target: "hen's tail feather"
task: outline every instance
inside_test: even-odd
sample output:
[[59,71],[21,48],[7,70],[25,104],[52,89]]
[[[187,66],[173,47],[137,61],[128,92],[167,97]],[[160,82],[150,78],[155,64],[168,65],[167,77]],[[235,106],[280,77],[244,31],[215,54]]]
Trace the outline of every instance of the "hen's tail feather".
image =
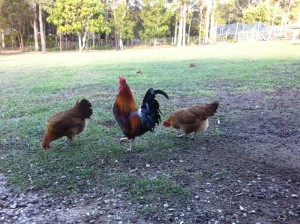
[[75,106],[79,111],[80,114],[83,119],[90,118],[90,117],[93,113],[92,108],[92,104],[86,99],[81,99],[79,102],[78,100]]
[[156,97],[156,94],[160,94],[164,96],[168,99],[170,98],[168,96],[164,91],[160,90],[155,90],[152,88],[150,88],[146,93],[141,107],[142,119],[143,123],[149,131],[153,131],[154,128],[157,123],[159,126],[159,123],[161,120],[160,114],[161,112],[159,108],[159,104],[155,97]]

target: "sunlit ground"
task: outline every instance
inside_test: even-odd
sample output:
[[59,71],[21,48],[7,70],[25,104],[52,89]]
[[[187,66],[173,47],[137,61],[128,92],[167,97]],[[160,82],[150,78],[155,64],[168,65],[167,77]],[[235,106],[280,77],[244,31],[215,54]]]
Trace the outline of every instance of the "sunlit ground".
[[[0,68],[14,68],[33,65],[36,66],[40,65],[43,66],[52,66],[54,62],[58,65],[71,66],[75,66],[98,62],[105,63],[121,62],[134,63],[152,61],[177,60],[188,59],[193,60],[193,59],[214,57],[215,58],[246,58],[253,59],[284,56],[292,56],[290,52],[295,52],[295,48],[300,49],[300,45],[296,45],[288,42],[243,42],[243,43],[196,46],[181,48],[172,47],[168,48],[126,49],[122,51],[109,50],[97,51],[86,51],[82,53],[78,52],[48,52],[45,54],[39,53],[27,53],[8,55],[0,55]],[[300,51],[299,54],[293,55],[296,57],[300,55]]]

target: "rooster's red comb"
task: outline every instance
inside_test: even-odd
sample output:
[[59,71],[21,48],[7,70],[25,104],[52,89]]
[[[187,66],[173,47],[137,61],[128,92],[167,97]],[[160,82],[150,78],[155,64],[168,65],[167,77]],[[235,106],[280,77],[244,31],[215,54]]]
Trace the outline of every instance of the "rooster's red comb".
[[126,83],[126,78],[124,77],[119,77],[119,82],[122,83]]

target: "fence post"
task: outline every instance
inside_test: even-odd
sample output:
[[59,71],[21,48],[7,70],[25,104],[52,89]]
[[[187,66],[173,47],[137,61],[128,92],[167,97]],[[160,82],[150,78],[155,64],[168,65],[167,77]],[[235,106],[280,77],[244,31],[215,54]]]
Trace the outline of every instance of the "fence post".
[[238,29],[239,23],[238,21],[236,24],[235,40],[237,40]]

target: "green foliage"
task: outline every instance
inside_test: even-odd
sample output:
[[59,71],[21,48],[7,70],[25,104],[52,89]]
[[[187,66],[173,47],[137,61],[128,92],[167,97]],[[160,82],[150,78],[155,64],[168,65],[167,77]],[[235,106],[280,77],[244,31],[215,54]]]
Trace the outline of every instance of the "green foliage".
[[266,3],[260,3],[256,6],[251,6],[244,11],[243,17],[242,21],[245,23],[249,24],[257,22],[269,22],[268,19],[267,11],[267,7]]
[[169,34],[170,32],[169,28],[170,22],[170,20],[172,16],[172,12],[167,9],[164,0],[160,0],[156,1],[147,1],[146,6],[142,8],[141,15],[143,29],[140,33],[141,38],[146,39],[156,38],[163,37]]
[[240,16],[238,10],[236,6],[236,0],[228,0],[230,1],[226,2],[217,5],[216,16],[218,18],[219,18],[217,22],[219,23],[217,24],[235,23],[239,21],[240,20]]
[[26,0],[1,0],[0,5],[0,27],[13,29],[17,32],[20,33],[24,32],[26,26],[32,18],[32,16],[29,10],[29,6]]
[[292,21],[300,23],[300,0],[294,0],[293,3],[294,3],[291,8],[290,10],[290,14],[289,17],[290,21]]
[[103,5],[100,1],[94,0],[57,0],[52,6],[48,8],[49,17],[47,19],[48,22],[52,23],[57,26],[58,33],[80,34],[86,32],[103,32],[107,30],[107,25],[104,19],[103,14]]
[[135,24],[132,13],[129,10],[129,8],[125,0],[119,2],[116,7],[112,9],[112,14],[113,16],[110,20],[110,21],[112,25],[115,30],[115,34],[119,37],[123,39],[130,39],[134,38],[134,34],[133,31]]

